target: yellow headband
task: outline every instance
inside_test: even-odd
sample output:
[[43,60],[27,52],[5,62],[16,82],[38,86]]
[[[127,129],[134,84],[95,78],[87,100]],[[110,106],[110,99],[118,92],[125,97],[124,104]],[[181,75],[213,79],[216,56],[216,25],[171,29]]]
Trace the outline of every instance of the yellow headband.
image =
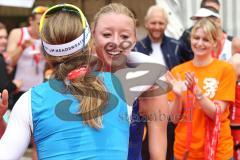
[[85,17],[81,10],[77,7],[73,5],[69,4],[59,4],[57,5],[56,5],[52,7],[51,7],[45,12],[44,13],[41,17],[39,30],[41,33],[42,28],[44,24],[44,22],[46,15],[55,10],[58,11],[59,11],[64,8],[69,9],[73,9],[78,12],[81,18],[82,23],[83,27],[84,30],[86,27],[86,22],[87,22]]
[[72,54],[86,47],[86,46],[90,40],[91,36],[90,28],[84,15],[81,10],[77,7],[73,5],[69,4],[59,4],[48,9],[42,16],[40,22],[40,32],[41,32],[44,22],[46,15],[60,11],[64,9],[67,11],[71,12],[75,12],[80,15],[81,21],[83,28],[84,31],[83,32],[79,37],[72,41],[64,44],[54,44],[56,45],[49,44],[46,42],[42,41],[43,48],[46,53],[53,56],[64,56]]

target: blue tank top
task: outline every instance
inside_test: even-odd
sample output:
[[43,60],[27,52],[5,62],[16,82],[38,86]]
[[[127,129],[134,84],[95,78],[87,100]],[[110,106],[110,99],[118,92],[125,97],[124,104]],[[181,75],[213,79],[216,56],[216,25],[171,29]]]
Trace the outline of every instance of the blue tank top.
[[120,82],[110,73],[105,72],[103,73],[99,73],[98,77],[102,79],[108,93],[108,103],[104,109],[104,113],[102,118],[103,128],[98,130],[90,127],[82,122],[80,116],[76,114],[78,112],[79,102],[75,97],[67,92],[63,82],[55,80],[54,79],[35,87],[31,91],[31,100],[33,123],[33,130],[34,140],[36,144],[39,159],[58,160],[81,160],[85,159],[90,160],[126,160],[128,154],[129,132],[129,123],[127,119],[122,119],[123,115],[127,115],[127,106],[124,100]]

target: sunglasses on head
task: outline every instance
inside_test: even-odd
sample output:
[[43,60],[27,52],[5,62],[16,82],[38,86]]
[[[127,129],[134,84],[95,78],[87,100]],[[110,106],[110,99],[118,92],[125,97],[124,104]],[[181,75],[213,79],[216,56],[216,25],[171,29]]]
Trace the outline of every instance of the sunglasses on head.
[[45,12],[44,13],[41,18],[40,23],[40,32],[43,26],[43,24],[45,20],[48,15],[54,14],[58,12],[67,12],[76,14],[80,16],[81,20],[81,22],[84,30],[86,27],[86,19],[81,10],[75,6],[70,4],[58,4],[60,5],[56,5],[50,8]]
[[81,16],[81,15],[78,10],[77,10],[74,8],[68,6],[64,6],[62,7],[57,7],[52,9],[47,12],[46,16],[49,15],[53,14],[57,12],[67,12],[76,14],[80,16]]
[[52,56],[64,56],[69,55],[81,50],[86,47],[86,46],[89,42],[91,38],[91,33],[90,28],[86,19],[84,15],[81,10],[77,7],[73,5],[69,4],[59,4],[48,9],[42,16],[40,22],[40,33],[44,25],[44,22],[48,15],[50,16],[52,14],[57,14],[60,12],[66,12],[71,13],[78,14],[80,19],[81,19],[82,29],[83,27],[83,33],[77,38],[69,42],[61,44],[50,44],[42,40],[42,43],[44,51],[48,54]]

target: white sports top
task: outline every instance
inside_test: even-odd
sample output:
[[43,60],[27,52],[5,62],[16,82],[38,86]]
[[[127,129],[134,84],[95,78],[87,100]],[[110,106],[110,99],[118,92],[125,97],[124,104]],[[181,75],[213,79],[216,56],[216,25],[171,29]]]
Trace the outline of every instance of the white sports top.
[[[17,63],[16,73],[14,79],[21,80],[23,81],[23,84],[19,90],[24,92],[28,90],[32,87],[37,85],[43,82],[44,74],[43,75],[45,65],[45,61],[40,51],[41,49],[41,40],[39,39],[35,39],[34,43],[35,44],[31,46],[26,48],[23,52]],[[22,30],[22,41],[30,39],[32,39],[28,31],[27,27],[21,28]],[[39,62],[36,62],[36,60],[34,60],[34,54],[37,54],[41,57]]]
[[228,61],[231,57],[232,55],[232,41],[231,41],[226,38],[224,42],[223,48],[218,58],[220,60]]

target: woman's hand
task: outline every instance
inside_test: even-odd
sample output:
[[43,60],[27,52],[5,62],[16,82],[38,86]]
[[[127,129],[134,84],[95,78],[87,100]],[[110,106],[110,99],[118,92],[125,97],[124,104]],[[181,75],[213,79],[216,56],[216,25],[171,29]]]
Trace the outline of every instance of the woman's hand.
[[198,96],[202,95],[202,92],[199,86],[198,85],[198,81],[194,73],[195,72],[186,72],[185,75],[185,80],[186,78],[185,85],[187,86],[188,90],[189,90],[194,94],[192,95]]
[[171,72],[168,71],[166,74],[166,78],[168,82],[172,85],[173,89],[172,90],[176,95],[177,96],[182,96],[182,92],[184,91],[184,85],[183,81],[182,81],[180,76],[178,73],[177,78],[177,79],[173,76]]

